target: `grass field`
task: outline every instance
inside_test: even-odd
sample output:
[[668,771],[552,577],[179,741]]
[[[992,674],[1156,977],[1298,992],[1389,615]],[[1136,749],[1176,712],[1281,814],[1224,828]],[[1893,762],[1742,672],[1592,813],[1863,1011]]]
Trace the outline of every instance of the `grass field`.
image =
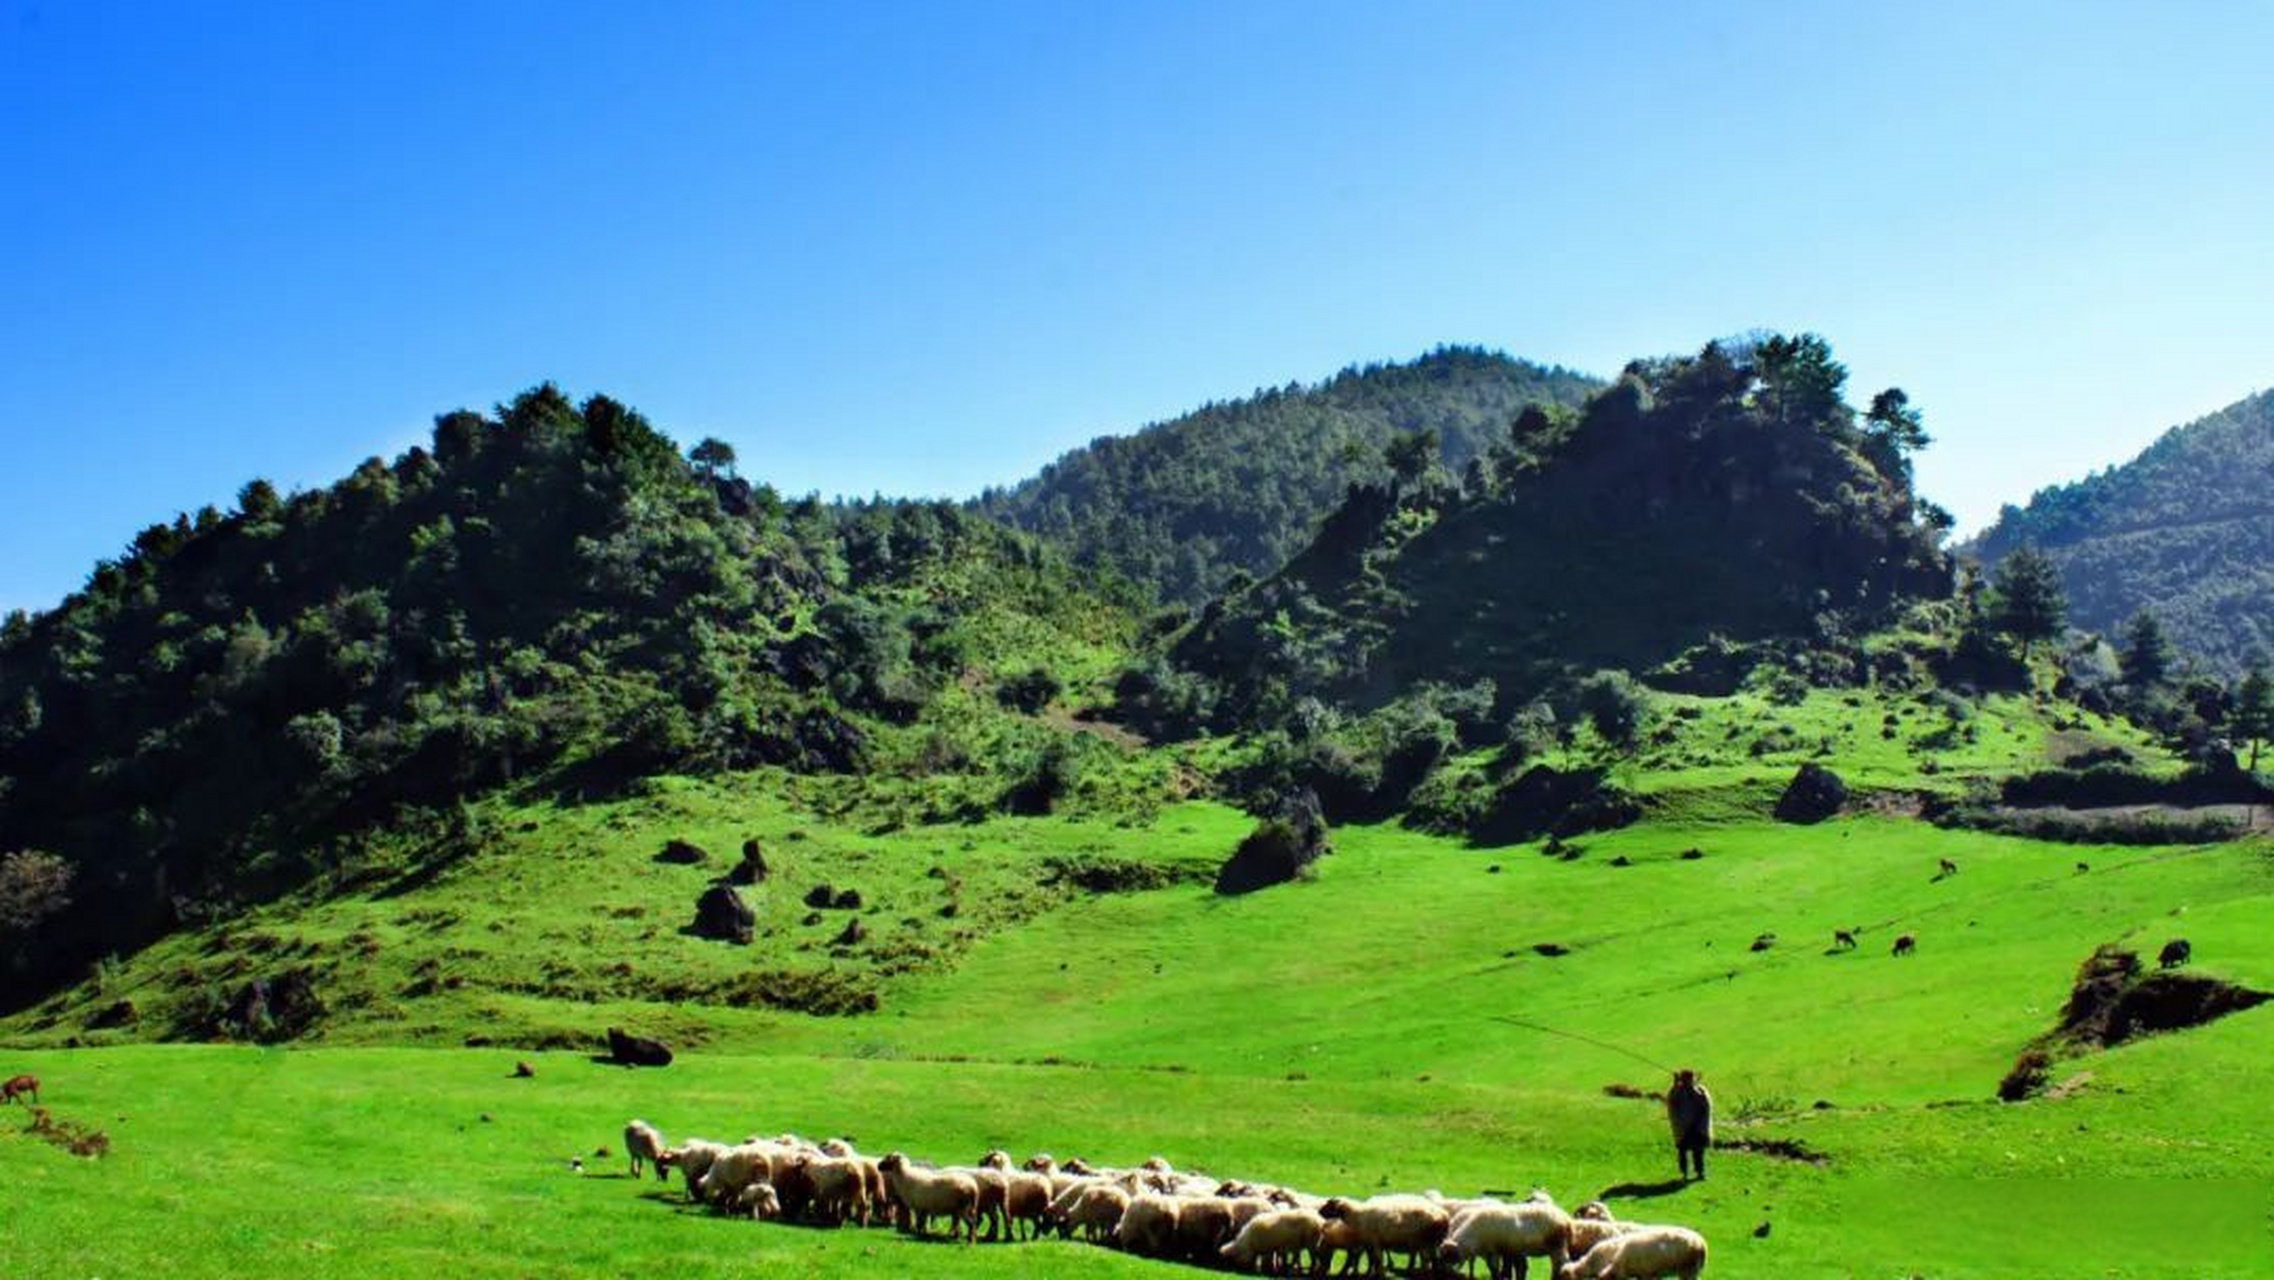
[[[2202,971],[2274,988],[2274,844],[2082,850],[1864,817],[1801,829],[1756,820],[1646,825],[1585,840],[1575,862],[1542,857],[1535,845],[1483,851],[1393,827],[1345,829],[1313,880],[1230,901],[1195,883],[1101,896],[1040,889],[1036,868],[1071,857],[1193,867],[1222,854],[1247,820],[1212,804],[1170,807],[1144,827],[1042,818],[856,836],[729,784],[687,785],[635,802],[507,819],[486,857],[389,890],[294,904],[120,964],[104,986],[6,1023],[0,1068],[40,1072],[55,1113],[108,1131],[112,1155],[80,1161],[0,1124],[0,1275],[583,1275],[667,1266],[682,1274],[1168,1274],[1165,1267],[1073,1245],[955,1246],[698,1217],[603,1159],[569,1172],[638,1113],[676,1136],[795,1130],[961,1162],[994,1145],[1129,1162],[1157,1152],[1185,1166],[1333,1191],[1547,1187],[1568,1204],[1612,1189],[1622,1215],[1697,1225],[1714,1241],[1716,1276],[2274,1276],[2274,1107],[2263,1094],[2274,1007],[2056,1063],[2065,1096],[2006,1106],[1990,1099],[2014,1054],[2052,1022],[2078,964],[2098,943],[2190,937]],[[162,1010],[172,971],[250,954],[310,959],[348,999],[316,1042],[292,1049],[111,1043],[82,1027],[84,1012],[137,989]],[[675,932],[705,874],[648,860],[664,831],[730,850],[746,831],[782,853],[755,947],[734,949]],[[1707,1183],[1676,1189],[1657,1108],[1604,1094],[1606,1084],[1664,1085],[1628,1053],[1701,1068],[1718,1097],[1721,1139],[1797,1141],[1821,1163],[1724,1148]],[[654,997],[648,983],[800,966],[873,982],[879,1012],[836,1017]],[[612,1023],[660,1030],[687,1050],[671,1069],[636,1073],[591,1062],[584,1051],[459,1048],[468,1035],[527,1045]],[[874,900],[875,947],[837,955],[794,897],[821,874]],[[436,959],[468,975],[457,988],[410,989]],[[942,918],[934,866],[958,878],[964,908]],[[1857,951],[1827,955],[1832,929],[1863,926]],[[1887,954],[1898,932],[1919,937],[1917,956]],[[601,981],[626,956],[641,980]]]

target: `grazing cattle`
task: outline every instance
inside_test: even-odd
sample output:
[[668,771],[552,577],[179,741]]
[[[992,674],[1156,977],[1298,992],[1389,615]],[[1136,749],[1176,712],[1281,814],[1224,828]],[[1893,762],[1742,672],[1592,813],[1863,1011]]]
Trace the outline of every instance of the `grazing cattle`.
[[1835,931],[1835,948],[1841,950],[1854,950],[1858,944],[1855,933],[1849,930],[1839,929]]
[[30,1074],[19,1074],[0,1085],[0,1103],[15,1103],[21,1098],[28,1098],[30,1103],[36,1105],[39,1101],[40,1082],[37,1077]]
[[1914,935],[1906,933],[1897,937],[1894,941],[1891,954],[1898,957],[1914,954],[1916,947],[1916,940]]
[[2160,968],[2169,969],[2188,963],[2191,959],[2192,950],[2190,942],[2185,939],[2175,939],[2165,943],[2159,954],[2158,961]]

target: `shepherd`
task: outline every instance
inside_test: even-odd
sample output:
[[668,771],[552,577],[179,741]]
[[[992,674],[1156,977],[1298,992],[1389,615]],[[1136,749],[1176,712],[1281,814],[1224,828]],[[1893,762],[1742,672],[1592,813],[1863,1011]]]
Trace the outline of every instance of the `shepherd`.
[[1682,1177],[1702,1180],[1706,1177],[1705,1154],[1712,1141],[1712,1101],[1709,1093],[1699,1081],[1695,1070],[1685,1068],[1675,1072],[1673,1084],[1666,1097],[1666,1106]]

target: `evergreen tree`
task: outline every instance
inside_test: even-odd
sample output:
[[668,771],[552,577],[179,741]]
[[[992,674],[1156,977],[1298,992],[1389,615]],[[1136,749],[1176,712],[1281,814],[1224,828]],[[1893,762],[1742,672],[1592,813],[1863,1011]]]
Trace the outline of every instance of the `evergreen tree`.
[[2274,736],[2274,680],[2270,680],[2263,666],[2254,665],[2238,685],[2229,717],[2229,726],[2235,737],[2249,748],[2248,768],[2255,773],[2258,767],[2261,748]]
[[2164,682],[2170,674],[2175,660],[2173,646],[2158,620],[2152,613],[2142,610],[2134,615],[2126,626],[2124,647],[2120,659],[2125,681],[2136,689],[2144,690]]
[[722,475],[732,477],[737,461],[736,452],[731,445],[715,437],[706,437],[690,451],[689,460],[698,473],[707,476]]
[[2059,636],[2066,623],[2067,601],[2055,566],[2049,558],[2032,546],[2025,546],[1999,564],[1994,582],[1999,596],[1996,618],[1999,629],[2020,643],[2025,661],[2034,643]]
[[1392,471],[1400,492],[1415,491],[1437,466],[1441,448],[1439,433],[1432,428],[1404,433],[1385,444],[1384,457]]

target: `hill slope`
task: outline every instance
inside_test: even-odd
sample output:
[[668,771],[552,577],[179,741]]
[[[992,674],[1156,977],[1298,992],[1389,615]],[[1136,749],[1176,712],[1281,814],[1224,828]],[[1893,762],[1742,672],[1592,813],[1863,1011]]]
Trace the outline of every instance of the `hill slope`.
[[1488,461],[1458,483],[1438,472],[1355,489],[1310,545],[1273,578],[1211,604],[1173,652],[1179,665],[1227,683],[1233,724],[1272,721],[1302,697],[1375,706],[1422,682],[1494,681],[1503,697],[1526,698],[1563,675],[1610,667],[1641,670],[1715,636],[1738,640],[1817,634],[1830,616],[1868,624],[1901,598],[1948,594],[1950,565],[1937,544],[1945,519],[1913,495],[1905,450],[1881,424],[1860,420],[1840,398],[1845,373],[1819,339],[1765,339],[1751,352],[1711,346],[1695,358],[1639,363],[1575,417],[1529,415]]
[[655,774],[778,766],[801,772],[891,771],[925,748],[933,769],[981,773],[1032,745],[1034,725],[995,706],[991,684],[1039,665],[1075,682],[1113,668],[1133,636],[1132,612],[1101,597],[1047,547],[949,504],[783,505],[770,491],[690,465],[640,416],[601,396],[576,406],[546,385],[485,417],[461,412],[438,418],[434,446],[367,463],[333,488],[286,497],[255,481],[228,517],[212,509],[146,529],[121,559],[98,566],[86,589],[39,618],[11,617],[0,640],[0,824],[8,850],[43,849],[71,869],[70,904],[28,930],[0,929],[8,1005],[93,958],[358,864],[372,832],[393,825],[464,833],[453,806],[497,789],[564,798],[608,794]]
[[2060,566],[2076,624],[2109,634],[2141,609],[2157,614],[2183,647],[2230,675],[2251,661],[2274,659],[2274,392],[2267,391],[2193,423],[2174,428],[2132,461],[2072,483],[2042,490],[2024,507],[2007,506],[1974,548],[1989,563],[2026,544],[2036,545]]
[[1173,600],[1196,603],[1219,590],[1236,570],[1259,576],[1273,571],[1305,543],[1348,485],[1383,477],[1382,449],[1401,433],[1436,430],[1448,465],[1459,468],[1499,439],[1516,413],[1529,403],[1575,404],[1599,384],[1569,370],[1543,367],[1477,348],[1447,347],[1408,363],[1351,368],[1319,384],[1261,391],[1246,399],[1212,405],[1124,437],[1104,437],[1067,454],[1015,487],[982,495],[976,506],[1001,520],[1067,544],[1081,563],[1111,568]]

